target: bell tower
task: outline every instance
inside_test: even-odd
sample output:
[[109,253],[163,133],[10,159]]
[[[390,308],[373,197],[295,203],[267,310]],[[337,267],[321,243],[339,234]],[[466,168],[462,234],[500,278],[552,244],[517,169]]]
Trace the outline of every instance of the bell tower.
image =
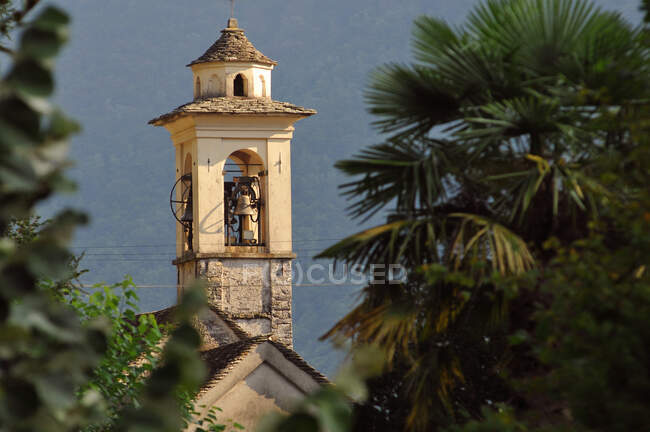
[[295,256],[292,250],[291,197],[291,142],[295,123],[299,120],[314,115],[316,111],[271,99],[271,73],[277,63],[259,52],[249,41],[235,19],[231,18],[218,39],[203,55],[189,64],[193,75],[193,100],[149,122],[156,126],[163,126],[169,131],[175,150],[175,183],[170,198],[171,207],[176,221],[176,258],[172,263],[177,266],[179,295],[196,278],[205,279],[209,302],[236,322],[251,335],[271,334],[274,339],[292,348],[291,277],[291,261]]

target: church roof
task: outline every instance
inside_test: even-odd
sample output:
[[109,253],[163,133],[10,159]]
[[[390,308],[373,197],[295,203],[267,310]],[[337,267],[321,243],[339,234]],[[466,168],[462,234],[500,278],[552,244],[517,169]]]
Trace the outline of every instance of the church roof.
[[[283,344],[272,340],[271,334],[252,337],[242,329],[238,324],[217,308],[210,305],[209,310],[218,316],[238,338],[233,342],[220,344],[215,347],[208,341],[204,340],[204,344],[200,354],[208,369],[208,376],[199,394],[206,391],[227,376],[245,357],[259,346],[265,343],[269,343],[281,353],[283,357],[312,378],[316,382],[320,384],[329,383],[329,379],[310,365],[296,352]],[[162,310],[141,314],[142,315],[153,315],[159,325],[174,324],[176,305]],[[204,339],[206,334],[200,331]]]
[[232,18],[228,22],[228,27],[221,31],[222,35],[203,55],[189,64],[188,66],[202,63],[215,62],[250,62],[269,65],[277,65],[277,62],[267,57],[255,48],[246,36],[243,29],[238,28],[236,19]]
[[199,394],[212,387],[224,378],[250,353],[263,343],[269,343],[281,353],[285,358],[320,384],[326,384],[330,382],[326,377],[306,362],[298,353],[282,344],[270,339],[268,335],[263,335],[243,340],[201,352],[201,356],[208,368],[208,378],[204,384]]
[[182,105],[170,112],[149,121],[150,124],[159,126],[177,117],[187,114],[196,114],[209,113],[239,115],[289,115],[310,116],[316,114],[315,110],[302,107],[286,102],[277,101],[266,98],[226,97],[216,97],[214,98],[208,98],[198,99],[192,102]]

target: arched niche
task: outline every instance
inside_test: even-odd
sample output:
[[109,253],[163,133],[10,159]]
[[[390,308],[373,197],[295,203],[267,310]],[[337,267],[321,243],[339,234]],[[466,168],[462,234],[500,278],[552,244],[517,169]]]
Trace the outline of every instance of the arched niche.
[[232,153],[227,159],[224,170],[225,246],[230,247],[264,247],[266,242],[265,199],[265,186],[263,182],[265,167],[262,158],[256,153],[250,150],[239,150]]
[[261,96],[263,97],[267,97],[267,90],[266,81],[263,75],[260,75],[259,77],[261,85]]
[[201,97],[201,84],[200,77],[196,77],[194,94],[194,98],[197,99]]

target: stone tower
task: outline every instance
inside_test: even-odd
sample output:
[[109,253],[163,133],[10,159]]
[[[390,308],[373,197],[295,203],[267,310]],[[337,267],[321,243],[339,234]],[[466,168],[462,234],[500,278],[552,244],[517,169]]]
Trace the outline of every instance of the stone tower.
[[178,221],[176,233],[177,257],[172,263],[178,267],[178,295],[197,277],[206,280],[209,302],[251,335],[271,334],[272,338],[292,348],[291,278],[292,244],[291,202],[291,143],[295,122],[315,114],[313,110],[273,100],[271,96],[271,73],[277,63],[259,52],[249,41],[232,17],[218,39],[203,55],[189,64],[193,74],[194,100],[151,121],[152,125],[163,126],[170,132],[175,151],[175,170],[176,184],[171,198],[173,210]]

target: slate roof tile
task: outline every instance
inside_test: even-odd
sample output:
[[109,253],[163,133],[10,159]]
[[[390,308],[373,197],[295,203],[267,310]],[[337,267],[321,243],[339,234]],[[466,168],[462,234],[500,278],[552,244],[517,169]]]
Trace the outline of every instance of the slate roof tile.
[[215,98],[204,98],[182,105],[170,112],[149,121],[150,124],[159,126],[177,117],[187,114],[193,114],[210,113],[240,115],[272,115],[291,114],[303,116],[310,116],[316,114],[315,110],[302,107],[286,102],[277,101],[266,98],[230,97],[217,97]]
[[[272,340],[269,334],[253,337],[248,334],[223,312],[210,305],[211,310],[221,318],[235,333],[240,340],[235,342],[213,348],[202,350],[200,354],[208,369],[208,377],[199,394],[203,393],[212,386],[220,381],[239,363],[260,344],[268,342],[281,352],[285,358],[310,376],[317,382],[321,384],[330,383],[329,379],[306,362],[298,353],[279,342]],[[149,313],[153,315],[159,324],[173,324],[175,306]]]
[[227,376],[244,358],[261,344],[266,342],[270,343],[283,354],[284,357],[310,376],[317,382],[321,384],[327,384],[331,382],[322,374],[310,365],[297,353],[293,350],[278,342],[271,340],[268,335],[262,335],[201,352],[201,356],[208,368],[208,378],[200,390],[199,395],[203,393]]
[[217,41],[201,56],[187,66],[203,63],[212,62],[251,62],[269,65],[277,65],[277,62],[267,57],[255,48],[245,35],[244,30],[237,27],[237,20],[230,19],[227,28],[221,31],[221,35]]

